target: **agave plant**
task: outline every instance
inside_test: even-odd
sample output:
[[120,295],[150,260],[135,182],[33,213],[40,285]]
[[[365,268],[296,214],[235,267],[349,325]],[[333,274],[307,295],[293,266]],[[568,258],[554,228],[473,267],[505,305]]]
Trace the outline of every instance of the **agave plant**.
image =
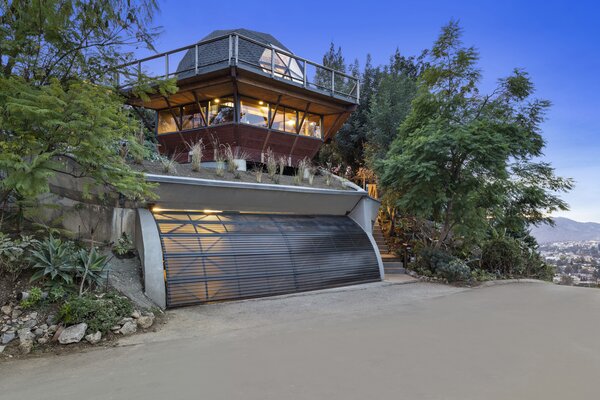
[[76,267],[78,276],[81,280],[80,285],[80,295],[83,293],[85,284],[89,286],[102,284],[106,280],[108,271],[108,256],[98,253],[94,246],[90,250],[82,249],[78,252],[77,257],[78,262]]
[[63,241],[50,235],[47,239],[34,245],[34,249],[31,252],[29,257],[32,264],[32,268],[36,271],[29,280],[33,282],[44,278],[48,278],[53,281],[57,280],[61,280],[68,284],[73,283],[73,279],[77,269],[74,257],[74,250],[71,244]]

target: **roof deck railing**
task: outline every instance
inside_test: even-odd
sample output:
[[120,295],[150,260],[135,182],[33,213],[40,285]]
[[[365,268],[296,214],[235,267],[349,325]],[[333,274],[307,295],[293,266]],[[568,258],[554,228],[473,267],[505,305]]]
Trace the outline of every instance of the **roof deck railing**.
[[[234,66],[262,74],[281,81],[358,104],[360,97],[360,83],[358,78],[311,61],[274,46],[265,44],[248,37],[235,33],[202,41],[194,44],[133,61],[119,66],[112,70],[112,84],[122,90],[126,90],[142,79],[164,79],[173,78],[182,79],[230,66]],[[185,67],[181,69],[172,65]]]

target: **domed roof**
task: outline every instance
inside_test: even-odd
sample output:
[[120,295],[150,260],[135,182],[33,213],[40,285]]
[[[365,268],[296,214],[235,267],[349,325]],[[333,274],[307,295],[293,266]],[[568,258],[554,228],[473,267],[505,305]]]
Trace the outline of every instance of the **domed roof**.
[[[236,29],[215,30],[200,40],[199,43],[216,38],[230,35],[235,33],[244,36],[262,44],[263,46],[240,38],[238,42],[238,50],[239,60],[250,67],[261,68],[266,68],[266,52],[268,52],[269,64],[268,68],[270,69],[270,52],[264,47],[272,47],[276,49],[291,53],[289,49],[278,40],[270,34],[241,28]],[[210,71],[216,66],[224,66],[228,65],[229,50],[229,41],[227,37],[205,44],[198,45],[198,74]],[[177,69],[179,79],[190,77],[195,75],[195,49],[189,49],[180,62]]]

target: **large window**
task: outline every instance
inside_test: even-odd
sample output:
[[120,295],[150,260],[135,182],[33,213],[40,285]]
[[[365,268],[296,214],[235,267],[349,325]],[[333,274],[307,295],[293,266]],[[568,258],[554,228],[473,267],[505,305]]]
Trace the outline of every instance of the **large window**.
[[243,123],[261,127],[267,127],[269,119],[269,105],[263,101],[246,98],[241,98],[240,103],[240,122]]
[[215,125],[227,123],[234,121],[235,109],[234,102],[232,98],[218,98],[212,100],[208,102],[209,118],[209,125]]
[[158,125],[157,129],[159,134],[171,132],[176,132],[178,129],[176,121],[173,114],[179,118],[179,109],[177,108],[172,111],[168,110],[159,111],[158,116]]
[[187,105],[182,107],[183,112],[182,115],[182,129],[184,130],[197,128],[206,126],[206,105],[200,105],[196,104]]
[[[239,100],[239,123],[265,128],[271,126],[271,129],[311,137],[322,138],[322,117],[316,114],[308,113],[280,105],[276,107],[261,100],[243,97]],[[183,130],[187,130],[234,122],[236,109],[233,98],[229,97],[217,98],[205,102],[195,103],[164,110],[158,111],[158,134],[177,132],[179,127]]]

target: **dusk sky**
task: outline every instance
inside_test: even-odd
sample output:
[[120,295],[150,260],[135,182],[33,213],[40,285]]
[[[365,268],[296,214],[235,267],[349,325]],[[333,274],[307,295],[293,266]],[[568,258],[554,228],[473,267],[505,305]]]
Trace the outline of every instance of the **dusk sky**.
[[577,220],[600,222],[600,85],[600,6],[591,1],[412,1],[386,2],[380,1],[340,2],[307,0],[298,2],[246,1],[229,0],[217,2],[183,1],[163,1],[156,22],[163,27],[163,33],[157,43],[157,51],[163,51],[194,43],[215,29],[246,28],[270,33],[298,55],[319,62],[331,41],[341,47],[348,63],[357,58],[363,66],[367,52],[371,54],[375,65],[386,63],[396,47],[405,55],[416,55],[433,43],[443,25],[453,18],[458,19],[465,32],[464,43],[479,48],[483,75],[482,89],[487,92],[501,77],[507,76],[516,66],[529,72],[537,88],[537,97],[551,100],[553,104],[543,129],[547,144],[544,159],[554,165],[559,175],[576,179],[576,189],[564,196],[572,210],[561,215]]

